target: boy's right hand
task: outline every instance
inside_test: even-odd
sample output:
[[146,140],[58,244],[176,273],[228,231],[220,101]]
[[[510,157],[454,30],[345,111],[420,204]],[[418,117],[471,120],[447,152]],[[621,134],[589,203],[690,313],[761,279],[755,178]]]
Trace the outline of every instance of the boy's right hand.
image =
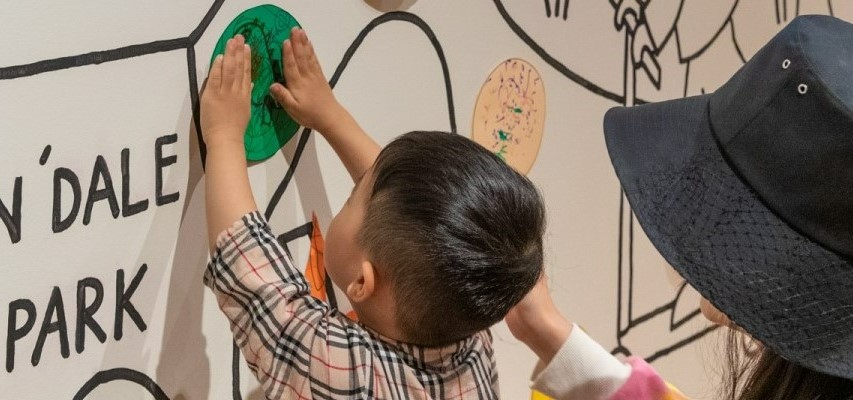
[[283,42],[283,48],[284,76],[287,87],[279,83],[274,83],[270,88],[271,93],[295,121],[304,127],[314,129],[322,133],[328,132],[344,110],[337,101],[316,57],[313,47],[304,30],[295,27],[291,34],[291,38]]

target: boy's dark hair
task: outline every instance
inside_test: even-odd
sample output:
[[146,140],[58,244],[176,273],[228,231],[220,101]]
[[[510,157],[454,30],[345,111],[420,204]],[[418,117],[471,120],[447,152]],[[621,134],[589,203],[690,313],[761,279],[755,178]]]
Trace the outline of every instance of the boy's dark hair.
[[444,345],[462,339],[499,321],[529,292],[541,275],[543,260],[542,238],[545,227],[544,205],[539,193],[532,183],[482,146],[460,135],[442,132],[410,132],[399,137],[385,147],[376,160],[373,171],[374,182],[359,240],[379,269],[392,283],[397,307],[397,321],[408,342],[428,346]]

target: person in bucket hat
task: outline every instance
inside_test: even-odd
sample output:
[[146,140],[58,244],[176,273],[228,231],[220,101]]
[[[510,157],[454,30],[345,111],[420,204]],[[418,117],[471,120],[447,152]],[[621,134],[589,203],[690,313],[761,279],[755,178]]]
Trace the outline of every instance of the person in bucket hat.
[[[792,21],[715,93],[634,107],[611,109],[604,118],[605,140],[614,169],[642,228],[665,259],[704,297],[700,308],[709,320],[730,328],[728,365],[733,366],[722,397],[733,399],[853,399],[853,25],[828,16],[803,16]],[[557,398],[600,399],[676,399],[684,397],[665,383],[643,360],[630,358],[623,365],[556,311],[543,281],[506,317],[511,331],[541,357],[533,388]],[[753,350],[742,354],[745,341],[754,344]]]

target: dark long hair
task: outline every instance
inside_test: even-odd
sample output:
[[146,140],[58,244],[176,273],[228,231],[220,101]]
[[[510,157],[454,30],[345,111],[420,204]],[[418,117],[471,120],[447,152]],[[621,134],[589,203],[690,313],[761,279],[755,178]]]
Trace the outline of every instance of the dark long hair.
[[727,337],[724,391],[724,399],[729,400],[853,400],[853,381],[821,373],[795,364],[783,358],[768,348],[753,340],[739,329],[729,329]]

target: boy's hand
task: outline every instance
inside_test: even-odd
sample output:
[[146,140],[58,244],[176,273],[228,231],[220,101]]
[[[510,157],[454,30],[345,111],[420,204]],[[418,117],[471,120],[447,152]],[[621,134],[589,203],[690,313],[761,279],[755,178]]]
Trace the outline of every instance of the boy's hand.
[[548,363],[562,346],[570,334],[573,326],[557,309],[547,287],[546,278],[544,274],[530,292],[506,315],[505,320],[511,332],[515,337],[533,350],[543,362]]
[[251,70],[251,52],[242,35],[237,35],[232,39],[228,40],[224,54],[217,56],[213,63],[201,97],[201,127],[204,140],[208,147],[224,145],[238,146],[242,148],[244,135],[251,113],[251,93],[252,89]]
[[331,88],[323,73],[312,46],[304,30],[295,27],[291,34],[291,38],[283,42],[282,48],[286,87],[278,83],[274,83],[270,88],[271,93],[295,121],[304,127],[314,129],[324,134],[332,130],[332,126],[341,116],[345,111],[335,98]]

